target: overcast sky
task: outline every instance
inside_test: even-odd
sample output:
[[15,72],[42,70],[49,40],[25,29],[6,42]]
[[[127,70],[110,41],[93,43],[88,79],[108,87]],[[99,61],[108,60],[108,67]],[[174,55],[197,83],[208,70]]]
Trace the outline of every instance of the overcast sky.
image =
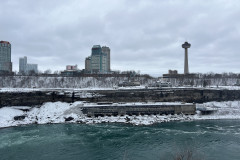
[[12,54],[13,70],[19,71],[19,57],[28,56],[28,63],[34,63],[38,64],[40,70],[45,70],[49,68],[52,70],[64,70],[66,65],[77,64],[80,69],[83,69],[85,65],[85,58],[91,54],[91,47],[98,44],[110,47],[111,51],[111,68],[114,70],[136,70],[156,76],[167,73],[168,69],[176,69],[179,73],[183,73],[184,59],[184,50],[180,47],[186,40],[192,45],[189,51],[189,71],[206,73],[211,71],[220,73],[225,72],[239,72],[240,64],[240,0],[212,0],[208,1],[202,0],[50,0],[0,0],[0,40],[4,40],[9,41],[12,45]]

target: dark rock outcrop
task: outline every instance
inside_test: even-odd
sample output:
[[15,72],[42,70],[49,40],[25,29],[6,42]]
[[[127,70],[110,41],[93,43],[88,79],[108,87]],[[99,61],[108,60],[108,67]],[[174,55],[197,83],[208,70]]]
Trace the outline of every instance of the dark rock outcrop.
[[25,119],[26,116],[24,115],[20,115],[22,116],[16,116],[15,115],[14,120],[21,120]]
[[[225,101],[240,100],[240,90],[225,90],[215,89],[193,88],[156,88],[152,89],[130,89],[108,90],[87,90],[80,93],[81,91],[70,92],[70,94],[66,92],[55,90],[44,91],[26,92],[0,92],[0,108],[6,106],[30,106],[41,105],[46,102],[55,102],[59,101],[64,102],[71,103],[75,101],[100,102],[146,102],[150,101],[157,102],[176,102],[174,101],[193,103],[202,103],[212,101]],[[81,93],[93,96],[86,96],[80,97]]]
[[71,117],[67,117],[66,119],[65,117],[65,122],[70,121],[71,121],[75,118]]

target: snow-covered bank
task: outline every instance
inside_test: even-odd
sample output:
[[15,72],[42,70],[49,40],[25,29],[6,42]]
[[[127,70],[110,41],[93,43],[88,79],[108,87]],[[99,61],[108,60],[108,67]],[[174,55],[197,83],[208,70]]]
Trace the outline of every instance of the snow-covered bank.
[[[145,85],[140,85],[142,86],[123,87],[119,87],[115,86],[111,87],[94,87],[76,88],[6,88],[0,88],[0,93],[9,92],[17,93],[20,92],[28,92],[45,91],[51,91],[68,92],[76,92],[91,91],[108,90],[130,90],[135,89],[133,90],[140,89],[146,89],[146,87]],[[190,87],[192,86],[185,87],[181,87],[177,86],[179,87],[169,87],[172,89],[201,89],[218,90],[240,90],[240,86],[218,86],[204,87],[198,86],[200,87]],[[147,87],[149,89],[157,89],[157,87]],[[163,89],[169,89],[165,87],[164,87]]]
[[[94,123],[129,123],[136,125],[147,125],[164,122],[186,120],[194,120],[217,119],[240,119],[240,101],[229,101],[225,102],[210,102],[202,104],[197,104],[197,108],[200,107],[206,107],[214,109],[218,111],[210,115],[202,115],[198,110],[196,115],[154,115],[146,116],[148,115],[140,116],[131,116],[125,115],[127,116],[105,117],[97,117],[91,118],[86,116],[82,113],[80,109],[84,102],[66,103],[59,102],[51,103],[47,103],[40,107],[28,108],[30,107],[5,107],[0,109],[0,128],[5,127],[15,126],[27,124],[36,124],[59,123],[65,123],[66,121],[69,123],[85,123],[89,124]],[[22,120],[14,120],[14,117],[18,116],[22,116],[23,115],[26,117]],[[67,119],[70,117],[74,118],[69,121]],[[29,109],[29,112],[24,110]]]
[[[110,77],[59,77],[61,76],[55,77],[35,76],[1,76],[0,79],[2,83],[0,83],[0,88],[52,88],[86,88],[90,87],[95,88],[107,88],[111,87],[116,86],[124,81],[128,81],[130,77],[114,77],[116,76]],[[152,84],[155,80],[154,78],[144,77],[136,77],[135,76],[134,81],[138,81],[143,85]]]
[[140,86],[124,87],[118,87],[114,86],[116,87],[101,88],[99,87],[94,87],[78,88],[0,88],[0,92],[11,92],[15,93],[22,92],[28,92],[45,91],[57,91],[62,92],[60,91],[65,92],[63,91],[70,92],[74,92],[91,91],[108,90],[123,90],[140,89],[145,89],[145,86]]

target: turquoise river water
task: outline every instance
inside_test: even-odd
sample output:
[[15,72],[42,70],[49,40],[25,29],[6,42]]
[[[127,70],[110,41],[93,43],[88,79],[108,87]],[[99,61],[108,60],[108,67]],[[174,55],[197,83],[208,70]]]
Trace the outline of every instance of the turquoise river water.
[[62,124],[40,125],[31,125],[15,127],[0,129],[0,160],[15,160],[19,159],[26,160],[69,160],[109,160],[151,160],[172,159],[179,154],[184,154],[188,151],[192,151],[194,159],[219,160],[240,160],[240,120],[203,120],[201,121],[177,122],[164,123],[148,126],[135,126],[127,124]]

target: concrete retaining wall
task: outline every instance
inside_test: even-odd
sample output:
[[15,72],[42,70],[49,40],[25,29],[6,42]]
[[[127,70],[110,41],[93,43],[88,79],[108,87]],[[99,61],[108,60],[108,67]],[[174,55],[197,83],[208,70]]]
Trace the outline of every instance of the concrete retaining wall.
[[82,112],[88,116],[90,117],[95,116],[95,117],[100,116],[104,116],[131,115],[155,115],[160,114],[158,115],[166,114],[166,115],[170,114],[174,115],[175,114],[181,114],[192,115],[196,113],[196,105],[194,104],[189,104],[169,105],[149,105],[145,104],[147,105],[123,105],[119,106],[103,105],[99,105],[84,107],[82,107]]

